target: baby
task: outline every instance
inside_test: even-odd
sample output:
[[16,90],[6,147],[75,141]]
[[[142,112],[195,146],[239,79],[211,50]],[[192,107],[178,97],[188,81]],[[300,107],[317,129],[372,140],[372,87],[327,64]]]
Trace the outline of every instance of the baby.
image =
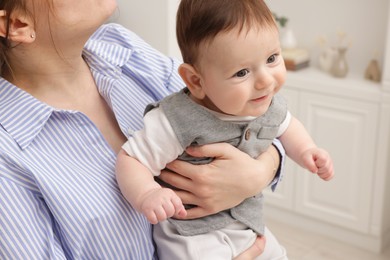
[[[262,0],[182,0],[177,15],[177,36],[184,62],[179,68],[179,73],[186,85],[183,90],[147,107],[144,118],[144,128],[134,133],[123,146],[117,160],[117,179],[123,194],[133,207],[144,214],[152,224],[158,224],[153,228],[160,259],[191,259],[231,259],[250,246],[258,235],[268,236],[262,218],[262,194],[248,199],[236,207],[205,218],[190,220],[181,220],[186,214],[186,208],[173,190],[160,185],[155,179],[166,164],[178,158],[196,163],[208,163],[211,158],[191,158],[185,151],[187,147],[220,142],[226,142],[256,158],[270,146],[275,138],[279,138],[286,150],[287,155],[301,166],[316,174],[324,180],[330,180],[333,175],[333,162],[325,150],[318,148],[301,123],[289,113],[284,99],[278,93],[285,81],[286,71],[281,52],[278,30],[271,12]],[[277,242],[267,238],[266,249],[261,259],[272,257],[285,257]]]

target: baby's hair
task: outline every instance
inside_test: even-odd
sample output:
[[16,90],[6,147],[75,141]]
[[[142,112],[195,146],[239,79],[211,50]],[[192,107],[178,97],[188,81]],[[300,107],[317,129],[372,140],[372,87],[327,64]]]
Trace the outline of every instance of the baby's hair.
[[180,48],[183,60],[186,63],[194,65],[197,61],[198,55],[198,48],[200,44],[210,41],[220,32],[227,32],[238,27],[240,33],[244,28],[250,28],[254,26],[261,28],[277,28],[273,15],[263,0],[181,0],[177,13],[176,30],[178,44]]

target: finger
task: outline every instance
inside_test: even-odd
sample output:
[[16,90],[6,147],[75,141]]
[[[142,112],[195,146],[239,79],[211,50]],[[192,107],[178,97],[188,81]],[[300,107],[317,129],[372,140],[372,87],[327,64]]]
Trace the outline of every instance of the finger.
[[150,212],[144,215],[146,216],[146,217],[151,224],[157,224],[158,222],[157,216],[153,213],[155,212]]
[[315,154],[314,159],[316,164],[318,168],[325,167],[329,161],[329,155],[328,157],[327,153],[323,152],[319,152],[318,154]]
[[187,216],[187,212],[183,206],[183,209],[178,212],[177,215],[179,218],[185,218]]
[[321,178],[325,180],[329,180],[333,178],[334,172],[333,165],[333,161],[331,159],[327,159],[323,167],[319,168],[318,173],[318,174]]
[[333,168],[330,169],[325,172],[321,173],[319,173],[319,175],[323,180],[328,181],[332,179],[334,175],[334,173]]
[[[171,163],[167,167],[175,166],[171,168],[174,171],[180,172],[180,174],[174,172],[163,170],[159,177],[159,178],[165,182],[179,189],[186,190],[191,189],[193,185],[191,185],[191,179],[190,179],[183,175],[189,175],[188,172],[191,171],[192,164],[188,164],[188,169],[181,165],[180,160],[179,162],[178,160]],[[181,169],[185,169],[185,170],[181,170]]]
[[191,155],[197,157],[216,157],[221,158],[225,157],[226,153],[225,151],[228,149],[232,149],[232,146],[226,143],[213,143],[215,144],[210,144],[199,146],[192,146],[187,148],[186,151]]
[[186,215],[187,217],[187,212],[185,208],[184,207],[181,209],[173,215],[173,218],[180,219],[185,219]]
[[330,173],[324,176],[321,176],[322,179],[326,181],[328,181],[332,179],[333,179],[333,174]]
[[182,190],[180,191],[176,191],[177,196],[181,199],[182,203],[185,204],[198,205],[199,203],[199,199],[192,193]]
[[333,168],[333,164],[331,160],[330,159],[326,159],[323,161],[317,160],[316,163],[319,169],[319,171],[317,172],[321,173],[328,172],[332,170]]
[[310,172],[315,173],[319,170],[318,169],[316,165],[315,161],[312,155],[308,155],[304,157],[303,160],[304,165]]
[[157,218],[158,222],[162,221],[167,219],[167,215],[165,210],[163,206],[160,207],[157,208],[157,210],[156,208],[154,212]]
[[168,180],[177,181],[186,181],[186,179],[191,179],[192,176],[198,171],[199,165],[195,165],[188,162],[183,161],[179,160],[175,160],[166,165],[166,166],[171,172],[167,171],[163,171],[163,174],[159,176],[165,181],[166,178],[171,178]]
[[166,218],[173,216],[176,210],[175,207],[171,201],[169,201],[171,200],[167,201],[162,204],[163,214],[159,215],[163,218],[165,217]]
[[185,217],[186,213],[186,211],[183,204],[181,200],[178,196],[174,196],[171,200],[172,204],[174,207],[174,214],[177,215],[184,217]]

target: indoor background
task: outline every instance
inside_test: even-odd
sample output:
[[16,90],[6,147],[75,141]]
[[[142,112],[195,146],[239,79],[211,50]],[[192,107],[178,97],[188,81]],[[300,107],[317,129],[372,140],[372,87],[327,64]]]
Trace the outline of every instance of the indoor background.
[[[293,114],[302,121],[318,144],[329,151],[335,163],[335,178],[329,182],[324,182],[300,168],[290,161],[287,162],[285,176],[275,193],[266,190],[266,216],[269,227],[287,249],[290,259],[379,259],[390,259],[390,154],[390,5],[388,0],[329,0],[325,1],[297,0],[265,0],[276,16],[286,18],[287,22],[280,30],[281,37],[287,36],[286,31],[293,35],[294,46],[287,50],[299,50],[307,55],[304,64],[297,64],[296,70],[289,70],[286,83],[283,90]],[[180,59],[180,53],[176,44],[175,29],[175,17],[178,0],[118,0],[119,8],[111,20],[122,24],[138,34],[154,47],[166,54]],[[329,68],[327,64],[334,66],[340,61],[349,68],[343,75],[335,76],[334,68]],[[344,56],[339,55],[339,48],[345,48]],[[291,59],[298,63],[301,58]],[[333,55],[330,64],[328,55]]]

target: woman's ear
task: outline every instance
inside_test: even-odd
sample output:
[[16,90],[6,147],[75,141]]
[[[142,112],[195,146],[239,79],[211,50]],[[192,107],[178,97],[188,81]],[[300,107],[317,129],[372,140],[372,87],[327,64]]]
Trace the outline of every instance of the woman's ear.
[[[18,43],[32,43],[35,39],[34,21],[25,15],[21,15],[19,11],[14,11],[9,18],[8,39],[13,42]],[[8,17],[5,10],[0,10],[0,37],[7,37],[7,29]]]
[[191,93],[194,97],[200,100],[204,99],[205,95],[202,85],[202,80],[200,75],[195,68],[195,67],[189,64],[185,63],[184,63],[179,66],[178,70],[179,74],[185,83],[187,87]]

